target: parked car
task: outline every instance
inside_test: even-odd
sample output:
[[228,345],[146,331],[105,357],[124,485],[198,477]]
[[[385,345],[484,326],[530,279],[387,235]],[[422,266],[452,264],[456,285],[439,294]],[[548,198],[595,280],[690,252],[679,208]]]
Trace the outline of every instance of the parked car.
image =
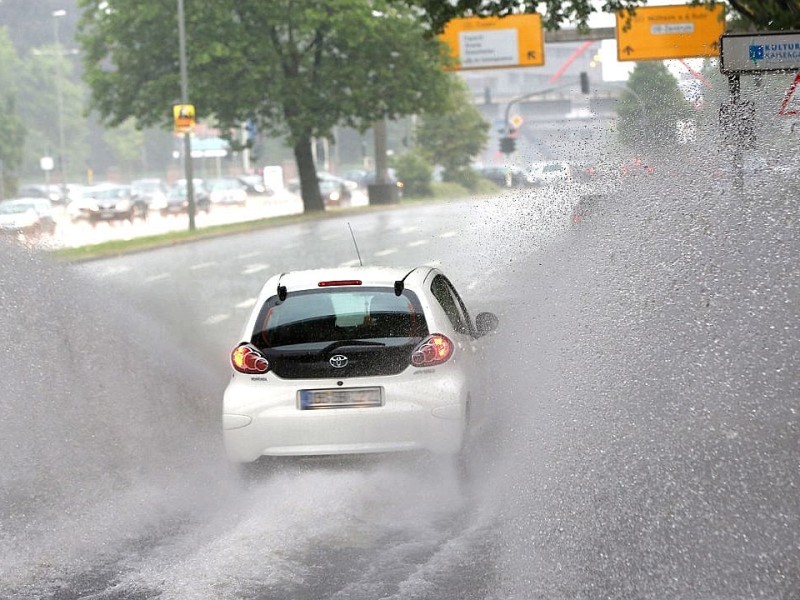
[[244,175],[238,177],[238,180],[243,187],[248,195],[272,195],[274,190],[269,189],[260,175]]
[[130,186],[110,183],[106,183],[84,188],[79,198],[69,203],[67,211],[73,221],[85,220],[94,226],[101,221],[114,221],[127,220],[131,222],[138,217],[146,220],[147,214],[147,206],[143,201],[133,198]]
[[352,192],[344,183],[331,179],[323,179],[319,181],[320,192],[326,208],[331,207],[341,207],[348,206],[352,198]]
[[206,187],[212,204],[228,204],[245,205],[247,198],[247,193],[242,183],[237,178],[218,178],[206,181]]
[[48,199],[54,204],[64,204],[68,202],[68,191],[67,186],[52,184],[47,185],[43,184],[28,184],[20,187],[17,192],[17,198],[44,198]]
[[535,186],[545,186],[570,182],[572,179],[572,169],[568,162],[561,161],[547,161],[549,162],[534,163],[526,174],[526,178],[528,185]]
[[250,463],[264,456],[330,455],[420,451],[456,456],[463,450],[471,421],[483,415],[483,407],[481,338],[497,327],[497,317],[491,313],[480,313],[474,322],[454,287],[441,271],[427,265],[411,269],[360,267],[291,272],[271,277],[263,287],[239,341],[231,353],[232,377],[223,395],[223,438],[228,458],[235,463]]
[[[398,197],[401,197],[404,187],[404,183],[398,178],[396,170],[393,168],[387,168],[387,179],[386,183],[395,185],[398,189]],[[367,174],[365,181],[365,185],[367,186],[375,184],[377,179],[376,173],[374,171]]]
[[[157,207],[162,216],[173,214],[188,213],[188,198],[187,181],[185,179],[177,181],[169,191],[165,199],[165,203],[163,207]],[[193,180],[193,194],[196,212],[202,211],[209,214],[211,206],[209,194],[203,180],[198,178]]]
[[132,193],[136,201],[144,203],[148,208],[161,208],[165,204],[166,196],[168,189],[165,182],[159,178],[146,178],[131,181],[131,187]]
[[[370,176],[371,175],[369,171],[362,169],[351,169],[341,174],[343,178],[354,182],[360,187],[364,188],[368,183]],[[372,175],[372,176],[374,180],[374,175]]]
[[16,198],[0,202],[0,233],[7,234],[21,234],[31,237],[37,237],[43,234],[53,234],[56,229],[56,223],[52,214],[52,202],[46,198]]
[[[358,189],[358,184],[354,181],[333,175],[320,170],[317,174],[321,194],[326,207],[335,207],[348,206],[352,197],[352,192]],[[287,181],[287,190],[292,193],[299,194],[301,190],[299,179],[295,178]]]

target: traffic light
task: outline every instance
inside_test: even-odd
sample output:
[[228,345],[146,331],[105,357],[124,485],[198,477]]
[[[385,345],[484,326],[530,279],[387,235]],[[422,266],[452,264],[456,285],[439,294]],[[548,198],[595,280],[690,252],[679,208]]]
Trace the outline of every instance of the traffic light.
[[580,72],[580,87],[581,93],[589,95],[590,91],[588,73],[586,72]]
[[506,136],[500,138],[500,151],[505,154],[512,154],[515,150],[515,146],[516,142],[515,138]]

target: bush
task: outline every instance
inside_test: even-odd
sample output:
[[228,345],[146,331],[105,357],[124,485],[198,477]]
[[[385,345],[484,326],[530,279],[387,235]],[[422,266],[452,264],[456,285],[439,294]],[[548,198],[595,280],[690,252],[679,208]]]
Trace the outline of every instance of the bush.
[[458,184],[470,191],[474,191],[478,188],[481,178],[479,174],[472,169],[467,167],[453,171],[447,170],[444,174],[444,180]]
[[432,192],[431,184],[432,176],[432,168],[427,160],[420,153],[411,151],[404,154],[398,157],[395,162],[395,167],[398,179],[404,183],[403,194],[408,197],[418,197],[430,195]]

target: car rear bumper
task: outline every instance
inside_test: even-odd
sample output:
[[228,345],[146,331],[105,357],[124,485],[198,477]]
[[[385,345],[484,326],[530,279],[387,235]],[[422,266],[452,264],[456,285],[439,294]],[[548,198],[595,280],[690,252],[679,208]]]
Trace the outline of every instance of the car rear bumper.
[[228,458],[235,462],[251,462],[261,456],[301,456],[421,451],[454,455],[461,449],[464,434],[466,395],[461,377],[455,376],[441,377],[400,375],[380,379],[346,380],[346,385],[336,389],[381,386],[383,390],[383,406],[362,408],[339,408],[304,410],[298,407],[297,389],[328,389],[336,387],[336,380],[308,380],[287,382],[272,376],[268,381],[240,379],[232,381],[225,393],[223,420],[223,437]]

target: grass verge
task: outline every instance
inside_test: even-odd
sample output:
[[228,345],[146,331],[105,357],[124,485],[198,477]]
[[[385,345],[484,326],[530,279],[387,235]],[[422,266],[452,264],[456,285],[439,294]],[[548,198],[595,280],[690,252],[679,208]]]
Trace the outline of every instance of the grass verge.
[[205,227],[201,229],[176,231],[124,240],[115,240],[89,245],[71,248],[61,248],[50,251],[50,255],[55,258],[67,261],[83,261],[154,249],[197,240],[242,233],[317,219],[334,218],[349,214],[357,214],[387,210],[437,202],[464,199],[472,199],[497,192],[499,188],[488,182],[491,187],[481,185],[478,190],[470,191],[459,185],[451,183],[434,183],[432,195],[420,198],[403,198],[398,204],[384,205],[372,205],[332,210],[328,212],[290,215]]

